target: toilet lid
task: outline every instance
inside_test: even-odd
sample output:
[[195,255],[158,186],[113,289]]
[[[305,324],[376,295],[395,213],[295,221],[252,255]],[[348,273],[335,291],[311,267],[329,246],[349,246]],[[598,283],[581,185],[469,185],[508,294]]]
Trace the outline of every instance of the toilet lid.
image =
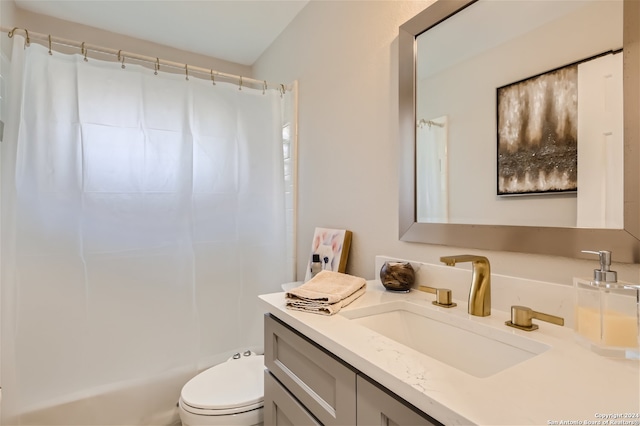
[[216,410],[223,410],[244,407],[262,402],[264,398],[264,355],[253,355],[234,360],[229,360],[206,370],[190,380],[183,388],[181,394],[182,400],[191,407]]

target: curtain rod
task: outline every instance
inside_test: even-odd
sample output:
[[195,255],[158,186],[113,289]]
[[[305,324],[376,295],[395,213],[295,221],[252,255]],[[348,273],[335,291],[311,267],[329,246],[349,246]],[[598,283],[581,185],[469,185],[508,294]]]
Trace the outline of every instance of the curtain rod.
[[114,56],[125,66],[125,59],[130,59],[153,64],[156,74],[162,65],[170,68],[183,70],[187,80],[192,73],[196,73],[209,76],[212,82],[215,84],[215,78],[220,77],[230,80],[237,80],[240,90],[245,83],[261,86],[265,90],[270,87],[275,88],[282,93],[288,89],[284,84],[268,84],[266,80],[260,80],[222,72],[211,69],[204,68],[139,54],[132,52],[124,51],[87,43],[30,31],[26,29],[17,27],[11,28],[0,25],[0,31],[8,33],[8,37],[12,38],[16,30],[22,30],[25,34],[25,47],[29,46],[32,39],[48,43],[49,53],[51,54],[52,44],[56,44],[69,47],[80,49],[80,53],[87,59],[87,52],[91,51]]

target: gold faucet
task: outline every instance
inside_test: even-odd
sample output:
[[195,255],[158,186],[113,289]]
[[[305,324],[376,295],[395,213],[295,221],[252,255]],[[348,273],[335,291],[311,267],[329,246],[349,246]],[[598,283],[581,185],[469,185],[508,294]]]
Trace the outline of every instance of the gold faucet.
[[457,255],[453,256],[444,256],[439,260],[449,266],[454,266],[458,263],[463,262],[472,262],[472,280],[469,294],[468,309],[468,313],[475,316],[489,316],[491,312],[491,298],[490,265],[489,261],[485,256],[467,255]]

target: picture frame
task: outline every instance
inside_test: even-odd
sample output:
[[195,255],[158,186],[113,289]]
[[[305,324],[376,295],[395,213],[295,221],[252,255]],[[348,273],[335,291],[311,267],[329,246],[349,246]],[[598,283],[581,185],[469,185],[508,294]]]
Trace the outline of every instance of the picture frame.
[[497,192],[498,196],[515,195],[564,193],[577,191],[577,133],[578,101],[577,96],[578,64],[585,61],[576,62],[496,89],[497,103]]
[[316,227],[315,229],[311,247],[311,253],[308,260],[304,282],[311,280],[311,260],[314,254],[319,254],[322,264],[322,269],[331,271],[344,273],[346,270],[347,261],[352,239],[352,232],[348,230]]

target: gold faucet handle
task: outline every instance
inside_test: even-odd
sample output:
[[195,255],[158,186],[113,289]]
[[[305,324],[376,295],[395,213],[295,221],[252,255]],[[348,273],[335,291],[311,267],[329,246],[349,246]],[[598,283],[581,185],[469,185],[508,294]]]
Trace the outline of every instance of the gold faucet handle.
[[418,290],[434,294],[436,295],[436,300],[432,302],[434,305],[443,307],[448,308],[452,308],[458,305],[452,301],[451,289],[439,288],[419,285]]
[[511,307],[511,320],[505,322],[506,325],[527,331],[532,331],[538,329],[538,325],[532,323],[533,318],[562,326],[564,325],[564,318],[535,311],[530,308],[523,306],[517,306],[515,305]]

